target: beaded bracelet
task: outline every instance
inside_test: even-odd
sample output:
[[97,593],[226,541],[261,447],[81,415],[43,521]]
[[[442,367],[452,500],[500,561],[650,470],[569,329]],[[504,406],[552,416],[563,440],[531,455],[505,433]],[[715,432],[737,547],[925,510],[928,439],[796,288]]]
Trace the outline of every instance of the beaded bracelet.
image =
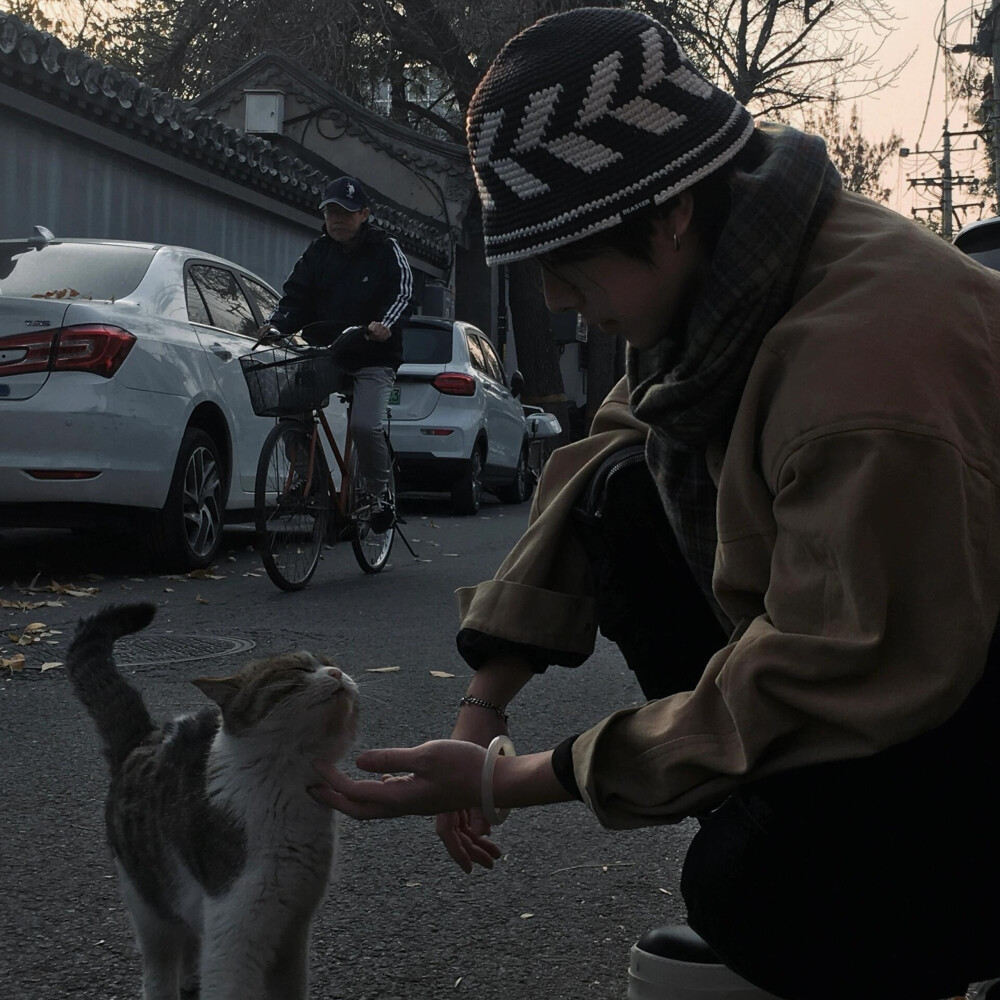
[[486,709],[493,711],[497,716],[501,720],[506,724],[509,720],[509,717],[500,706],[486,700],[474,697],[465,696],[460,699],[460,705],[469,705]]

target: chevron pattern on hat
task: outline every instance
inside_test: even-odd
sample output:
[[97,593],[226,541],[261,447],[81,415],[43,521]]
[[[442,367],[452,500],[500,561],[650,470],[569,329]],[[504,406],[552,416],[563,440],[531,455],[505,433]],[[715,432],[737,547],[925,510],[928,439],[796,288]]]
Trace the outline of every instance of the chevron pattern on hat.
[[501,263],[536,255],[621,222],[629,213],[666,200],[731,159],[752,135],[753,123],[748,110],[697,72],[665,26],[637,12],[587,7],[545,18],[509,41],[483,79],[470,104],[467,126],[471,160],[483,209],[487,263]]

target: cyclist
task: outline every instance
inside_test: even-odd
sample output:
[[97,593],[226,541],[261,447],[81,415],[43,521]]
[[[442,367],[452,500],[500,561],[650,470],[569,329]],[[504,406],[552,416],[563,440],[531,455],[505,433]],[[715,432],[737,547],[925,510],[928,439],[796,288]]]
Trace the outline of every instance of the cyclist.
[[[364,483],[376,506],[370,522],[374,531],[388,530],[396,517],[388,487],[389,457],[382,425],[396,372],[402,360],[402,328],[412,308],[412,273],[399,243],[371,223],[368,196],[360,180],[345,175],[326,185],[319,207],[324,219],[322,234],[306,248],[283,285],[283,294],[265,327],[287,337],[311,323],[326,322],[336,332],[356,325],[367,329],[364,340],[341,360],[354,375],[354,397],[351,419],[351,431]],[[336,335],[318,335],[305,332],[304,337],[312,346],[327,346]]]

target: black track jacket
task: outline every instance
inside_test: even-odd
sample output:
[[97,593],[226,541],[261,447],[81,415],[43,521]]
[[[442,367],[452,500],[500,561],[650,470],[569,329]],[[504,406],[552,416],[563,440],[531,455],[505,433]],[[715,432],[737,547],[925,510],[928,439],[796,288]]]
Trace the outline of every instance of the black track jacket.
[[288,336],[311,322],[329,321],[341,330],[350,326],[365,326],[378,320],[392,331],[392,337],[384,342],[366,341],[358,354],[350,358],[351,367],[387,366],[397,370],[402,360],[402,327],[412,308],[412,276],[407,260],[396,240],[367,222],[353,242],[346,248],[324,233],[307,247],[283,285],[283,295],[268,322]]

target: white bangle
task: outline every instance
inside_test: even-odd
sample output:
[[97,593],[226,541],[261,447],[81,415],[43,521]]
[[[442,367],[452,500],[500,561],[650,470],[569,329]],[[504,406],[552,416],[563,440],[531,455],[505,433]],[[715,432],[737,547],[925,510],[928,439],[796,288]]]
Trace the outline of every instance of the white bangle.
[[508,736],[500,735],[494,738],[489,745],[483,767],[481,781],[481,810],[488,823],[492,826],[502,824],[507,817],[510,809],[498,809],[494,808],[493,779],[497,757],[501,755],[512,757],[516,755],[514,745]]

